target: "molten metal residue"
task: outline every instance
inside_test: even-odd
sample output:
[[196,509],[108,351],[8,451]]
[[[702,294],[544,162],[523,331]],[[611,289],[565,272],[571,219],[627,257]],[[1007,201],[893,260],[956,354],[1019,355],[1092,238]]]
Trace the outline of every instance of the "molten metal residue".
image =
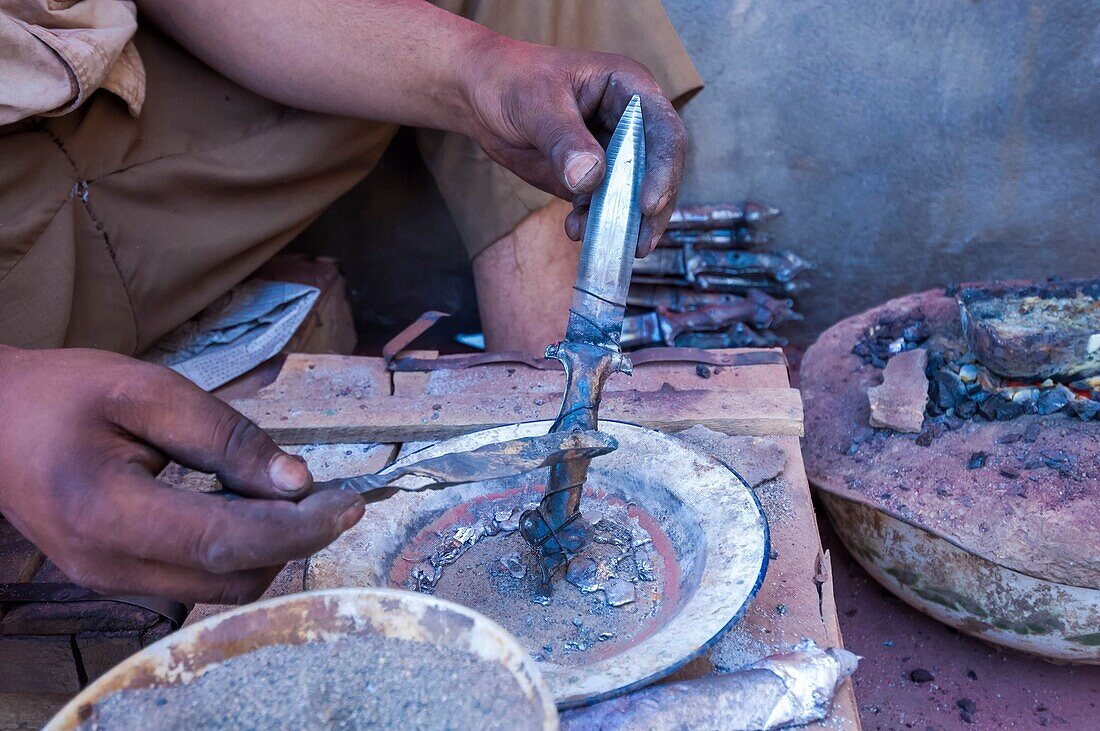
[[646,639],[669,619],[679,602],[680,573],[672,544],[652,517],[636,506],[598,491],[585,492],[585,516],[595,524],[596,540],[571,562],[569,571],[556,575],[549,605],[537,604],[538,558],[515,529],[518,516],[540,493],[529,490],[513,490],[477,498],[446,511],[423,529],[401,550],[388,571],[391,586],[421,591],[471,607],[503,625],[538,661],[565,666],[584,665],[610,657]]

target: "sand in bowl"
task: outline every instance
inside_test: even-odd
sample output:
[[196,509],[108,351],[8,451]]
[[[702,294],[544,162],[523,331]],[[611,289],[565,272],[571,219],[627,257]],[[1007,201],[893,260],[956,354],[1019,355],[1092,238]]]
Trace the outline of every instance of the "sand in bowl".
[[345,637],[331,643],[313,642],[300,645],[273,645],[225,660],[190,682],[180,685],[118,691],[97,703],[80,729],[185,729],[214,728],[263,730],[320,728],[351,729],[538,729],[541,711],[504,667],[464,652],[421,642],[363,634]]
[[635,506],[604,494],[586,494],[582,513],[594,526],[594,539],[581,555],[571,561],[568,572],[556,575],[549,603],[540,603],[538,558],[518,532],[519,515],[532,505],[529,490],[514,490],[500,494],[487,496],[445,512],[417,534],[390,566],[389,585],[419,591],[470,607],[504,626],[537,661],[569,667],[587,664],[609,657],[642,641],[664,623],[666,608],[676,606],[669,593],[679,590],[679,568],[665,557],[673,554],[670,542],[650,518]]

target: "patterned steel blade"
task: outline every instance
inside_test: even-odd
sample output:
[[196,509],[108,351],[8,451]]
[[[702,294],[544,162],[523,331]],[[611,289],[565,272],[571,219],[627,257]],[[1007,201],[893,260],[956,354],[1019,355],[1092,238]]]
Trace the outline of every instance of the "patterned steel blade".
[[592,197],[566,335],[566,341],[590,343],[618,351],[627,295],[641,221],[640,195],[645,169],[645,142],[640,97],[634,95],[617,125],[606,152],[607,170],[603,181]]

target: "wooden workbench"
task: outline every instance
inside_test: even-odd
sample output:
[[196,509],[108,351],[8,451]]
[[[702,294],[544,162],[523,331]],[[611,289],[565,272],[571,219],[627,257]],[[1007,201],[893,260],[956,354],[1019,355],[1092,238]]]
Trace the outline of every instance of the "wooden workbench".
[[[676,433],[700,424],[717,433],[692,428],[689,442],[730,462],[747,459],[743,445],[735,446],[722,435],[752,435],[775,441],[786,462],[779,475],[755,488],[770,522],[772,554],[764,585],[745,617],[709,653],[681,670],[675,678],[697,677],[717,669],[729,669],[791,647],[805,637],[823,646],[842,646],[834,601],[829,557],[822,552],[799,445],[802,428],[801,401],[790,386],[785,361],[778,357],[762,364],[724,367],[699,366],[693,362],[653,363],[638,366],[632,379],[616,374],[608,383],[601,415]],[[358,467],[382,468],[409,442],[433,441],[480,428],[556,415],[564,374],[512,362],[424,372],[391,372],[380,358],[290,355],[275,381],[251,397],[233,401],[235,406],[294,450],[325,461],[324,469],[340,472],[345,455]],[[841,688],[824,728],[859,729],[855,699],[850,681]],[[308,561],[291,562],[268,590],[267,597],[303,590]],[[187,619],[188,624],[225,608],[200,604]],[[193,486],[208,478],[176,471],[170,479]]]

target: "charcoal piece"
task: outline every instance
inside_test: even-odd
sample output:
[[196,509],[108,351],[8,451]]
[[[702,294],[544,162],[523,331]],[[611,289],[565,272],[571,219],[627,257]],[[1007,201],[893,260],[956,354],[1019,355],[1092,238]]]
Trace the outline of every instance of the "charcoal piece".
[[590,593],[603,589],[604,585],[598,574],[599,567],[595,561],[585,556],[572,561],[567,568],[566,580],[578,588],[581,592]]
[[930,682],[934,680],[934,675],[926,669],[920,668],[910,671],[910,679],[914,682],[920,684]]
[[968,462],[967,467],[969,470],[979,469],[985,466],[988,456],[985,452],[979,451],[972,454]]
[[942,367],[935,373],[933,382],[935,390],[936,405],[943,411],[956,407],[961,399],[965,399],[966,387],[958,375],[947,367]]
[[1026,427],[1022,439],[1027,443],[1033,443],[1037,440],[1041,430],[1041,425],[1037,422],[1032,422]]
[[991,420],[1004,421],[1013,419],[1023,415],[1026,411],[1025,405],[1007,398],[999,394],[993,394],[979,403],[978,408],[982,415]]
[[1041,455],[1044,464],[1051,469],[1058,470],[1063,470],[1072,469],[1075,463],[1074,457],[1061,450],[1042,450]]
[[994,394],[987,397],[979,401],[977,409],[982,416],[989,420],[995,420],[999,405],[1006,403],[1007,399],[1000,395]]
[[1027,406],[1012,400],[1008,400],[1004,403],[997,406],[996,413],[996,420],[1001,421],[1005,421],[1017,418],[1027,412]]
[[898,318],[881,320],[869,329],[853,348],[852,353],[860,357],[863,362],[880,368],[884,367],[889,358],[902,352],[916,348],[930,336],[930,329],[921,312],[917,316],[909,315]]
[[934,421],[930,419],[926,420],[922,431],[917,437],[915,441],[918,446],[930,446],[933,440],[941,436],[949,430],[946,424],[941,421]]
[[1060,411],[1072,401],[1075,399],[1074,394],[1067,388],[1059,384],[1052,388],[1044,390],[1037,399],[1036,407],[1039,414],[1044,415],[1051,414]]
[[955,408],[955,412],[957,416],[963,419],[969,419],[973,417],[977,410],[977,405],[973,400],[967,399],[956,404]]
[[931,336],[931,327],[926,320],[921,319],[905,327],[902,332],[902,336],[908,343],[917,344],[922,342]]
[[1082,399],[1078,399],[1069,403],[1069,409],[1079,418],[1086,421],[1092,419],[1096,419],[1100,413],[1100,402],[1091,400]]

